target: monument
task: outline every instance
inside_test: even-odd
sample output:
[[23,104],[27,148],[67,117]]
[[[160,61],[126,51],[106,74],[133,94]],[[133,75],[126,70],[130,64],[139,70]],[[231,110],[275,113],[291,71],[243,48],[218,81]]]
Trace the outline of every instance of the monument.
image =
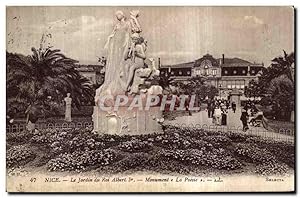
[[70,97],[70,93],[67,93],[67,97],[64,98],[65,104],[66,104],[65,115],[65,121],[70,122],[72,122],[71,114],[71,110],[72,98]]
[[[106,52],[106,70],[104,84],[96,90],[95,101],[95,105],[93,114],[94,132],[99,133],[117,134],[120,135],[128,134],[133,135],[153,133],[157,133],[161,132],[161,123],[163,122],[162,113],[157,105],[153,105],[146,109],[129,106],[136,101],[137,102],[145,103],[149,97],[160,95],[162,94],[162,89],[158,84],[156,79],[159,75],[159,70],[153,66],[153,59],[148,59],[146,54],[147,46],[147,41],[141,36],[142,29],[138,19],[140,14],[138,10],[134,10],[130,12],[130,17],[127,19],[122,11],[116,11],[117,23],[108,38],[104,48]],[[149,62],[152,64],[145,64]]]

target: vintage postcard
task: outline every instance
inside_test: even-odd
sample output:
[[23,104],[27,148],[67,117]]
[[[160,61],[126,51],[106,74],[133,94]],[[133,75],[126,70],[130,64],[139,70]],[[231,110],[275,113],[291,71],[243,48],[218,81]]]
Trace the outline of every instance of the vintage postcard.
[[6,86],[7,90],[6,129],[6,188],[8,192],[222,192],[295,192],[295,187],[295,46],[294,7],[174,7],[134,6],[130,7],[72,6],[7,6],[6,11]]

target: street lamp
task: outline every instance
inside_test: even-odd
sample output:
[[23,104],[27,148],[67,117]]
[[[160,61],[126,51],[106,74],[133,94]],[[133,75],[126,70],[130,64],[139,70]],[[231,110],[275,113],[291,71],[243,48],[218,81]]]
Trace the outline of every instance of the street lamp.
[[219,90],[220,94],[219,92],[220,98],[221,100],[221,89],[222,85],[220,83],[219,85]]

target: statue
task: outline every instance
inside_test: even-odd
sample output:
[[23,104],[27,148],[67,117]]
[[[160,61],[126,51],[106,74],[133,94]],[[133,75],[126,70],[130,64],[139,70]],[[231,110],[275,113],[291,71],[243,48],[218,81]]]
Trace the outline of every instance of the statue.
[[70,93],[67,93],[67,97],[64,98],[65,104],[66,104],[65,115],[65,121],[70,122],[72,122],[71,115],[71,110],[72,98],[70,97]]
[[130,21],[132,33],[138,33],[142,32],[142,31],[141,27],[137,18],[139,17],[139,12],[138,10],[134,10],[130,12]]
[[[120,100],[117,104],[115,99],[121,96],[126,96],[128,101],[134,101],[136,96],[141,96],[141,100],[146,100],[148,96],[161,94],[160,86],[157,83],[153,84],[155,76],[158,77],[159,73],[155,67],[153,61],[147,59],[146,51],[147,47],[147,41],[141,36],[142,29],[138,19],[140,15],[138,10],[134,10],[130,12],[129,20],[127,19],[122,11],[117,11],[115,14],[117,22],[113,29],[112,33],[108,37],[104,48],[106,52],[105,76],[104,83],[96,90],[94,111],[93,115],[94,129],[95,132],[118,134],[130,134],[152,133],[161,131],[161,127],[157,120],[161,120],[162,114],[158,107],[152,105],[149,111],[143,111],[136,109],[128,110],[129,105],[124,103],[118,109],[113,108],[104,109],[100,107],[114,107],[120,104]],[[150,64],[145,63],[150,61]]]
[[130,32],[131,34],[130,24],[125,19],[125,14],[121,11],[116,11],[116,17],[118,21],[114,28],[112,33],[108,37],[107,41],[104,48],[105,48],[107,54],[106,59],[106,65],[105,80],[103,84],[100,88],[96,90],[96,94],[95,101],[97,103],[100,97],[108,95],[112,95],[112,96],[124,93],[126,89],[125,85],[126,79],[124,79],[125,76],[120,75],[124,67],[126,60],[125,60],[127,55],[130,42]]
[[128,77],[126,85],[126,91],[130,91],[130,85],[133,79],[136,69],[145,67],[144,66],[144,60],[146,59],[146,55],[145,53],[146,49],[146,45],[142,45],[144,44],[144,39],[141,37],[136,33],[132,35],[132,41],[134,44],[132,51],[133,55],[132,56],[132,64],[130,65]]

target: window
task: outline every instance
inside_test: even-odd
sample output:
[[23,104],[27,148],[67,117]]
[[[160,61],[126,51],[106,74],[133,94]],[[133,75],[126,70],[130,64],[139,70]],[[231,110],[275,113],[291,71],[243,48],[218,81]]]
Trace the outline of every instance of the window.
[[217,70],[215,69],[212,70],[212,75],[215,75],[213,76],[217,75]]
[[187,74],[190,75],[190,71],[187,71]]
[[182,71],[179,71],[179,75],[182,75]]
[[171,75],[174,75],[174,71],[173,72],[172,70]]
[[208,75],[209,73],[208,74],[208,70],[207,67],[204,71],[204,75]]
[[[195,75],[201,75],[201,71],[199,70],[195,70]],[[188,70],[188,74],[190,74],[190,72]]]
[[235,70],[234,69],[233,74],[237,74],[237,71]]
[[242,73],[245,74],[246,72],[246,70],[242,70]]
[[161,71],[161,74],[164,74],[164,71]]
[[223,72],[226,74],[228,74],[228,71],[226,70]]

